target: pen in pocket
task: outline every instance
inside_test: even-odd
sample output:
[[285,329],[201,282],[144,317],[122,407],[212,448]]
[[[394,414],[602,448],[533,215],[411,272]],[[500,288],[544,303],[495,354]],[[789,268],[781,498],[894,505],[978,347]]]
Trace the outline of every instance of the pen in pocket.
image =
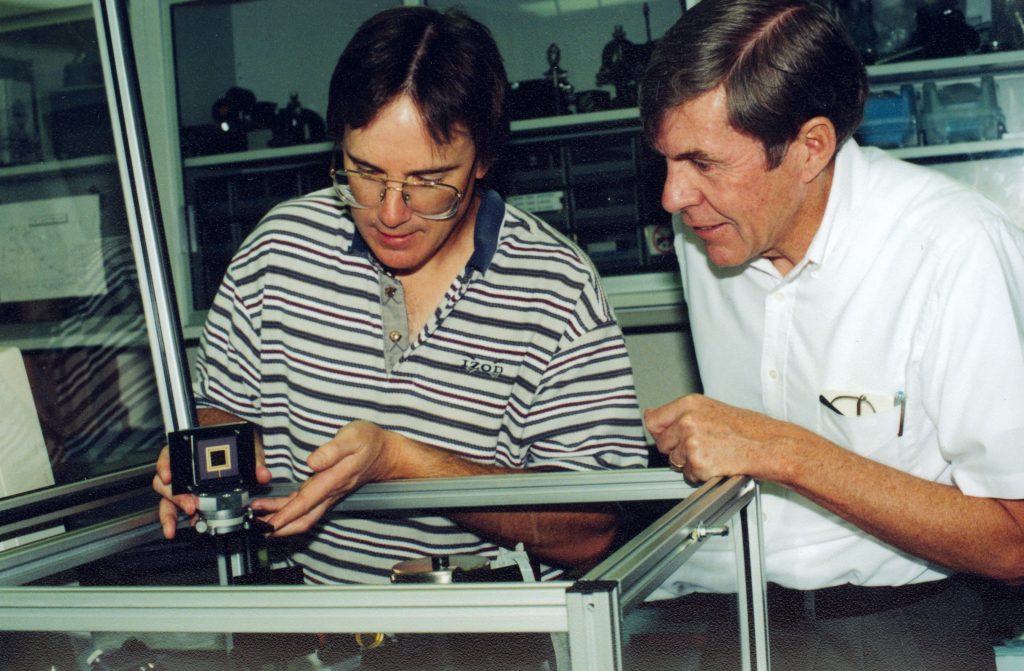
[[833,412],[837,414],[842,415],[842,413],[823,395],[819,395],[819,399],[820,403]]
[[895,394],[894,401],[894,405],[898,405],[900,409],[898,429],[897,436],[900,437],[903,435],[906,404],[906,395],[904,391],[900,390]]

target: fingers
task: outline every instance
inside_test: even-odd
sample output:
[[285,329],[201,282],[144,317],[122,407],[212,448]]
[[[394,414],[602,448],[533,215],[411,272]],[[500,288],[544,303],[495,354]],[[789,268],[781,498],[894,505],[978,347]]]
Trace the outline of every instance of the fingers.
[[152,479],[152,489],[162,497],[158,505],[158,517],[164,537],[169,540],[175,537],[179,506],[175,503],[172,491],[169,452],[166,446],[160,452],[156,465],[156,473]]
[[688,473],[687,444],[692,434],[692,415],[695,404],[700,402],[696,394],[676,399],[660,407],[647,410],[644,415],[645,425],[654,438],[657,450],[666,456],[670,469],[685,475],[689,481],[692,474]]
[[169,485],[172,477],[171,474],[169,450],[167,446],[164,446],[159,455],[156,464],[156,469],[157,475],[162,482],[163,483]]
[[160,499],[158,507],[158,514],[160,523],[164,537],[169,540],[174,538],[177,526],[178,509],[169,499]]
[[[372,467],[380,455],[386,432],[372,423],[355,421],[340,429],[334,437],[313,451],[307,459],[307,463],[314,472],[299,488],[285,499],[258,499],[251,504],[254,509],[272,513],[262,520],[274,526],[274,536],[284,536],[304,532],[310,528],[339,500],[349,492],[375,477]],[[266,470],[264,465],[258,468],[258,479],[260,470]]]
[[385,467],[381,467],[381,458],[387,445],[387,437],[391,434],[374,423],[358,420],[349,423],[340,429],[333,438],[315,450],[306,461],[309,467],[318,472],[323,472],[344,462],[348,463],[346,468],[356,481],[352,485],[378,479],[388,479]]
[[671,403],[657,408],[650,408],[645,410],[643,416],[645,426],[647,429],[656,440],[672,422],[676,418],[672,408],[673,404]]
[[667,456],[670,467],[677,472],[683,472],[686,465],[685,453],[681,450],[674,450],[676,451],[669,452]]
[[257,482],[262,485],[269,484],[272,478],[272,475],[269,469],[262,463],[257,463],[255,474]]
[[695,405],[700,403],[703,397],[699,394],[690,394],[669,402],[659,407],[645,410],[644,415],[644,422],[647,429],[656,440],[664,433],[678,424],[682,420],[683,416],[694,409]]
[[255,450],[256,462],[255,473],[256,479],[259,484],[268,484],[272,478],[271,472],[266,465],[262,438],[258,431],[255,436]]
[[272,535],[276,537],[290,536],[308,531],[316,522],[320,520],[328,508],[330,504],[324,502],[306,513],[288,522],[282,522],[278,520],[277,524],[274,524],[275,530]]
[[704,482],[706,479],[697,475],[697,470],[692,462],[687,459],[685,450],[681,448],[668,453],[667,458],[670,468],[675,471],[681,474],[687,482],[694,484]]
[[280,510],[295,496],[294,492],[286,497],[260,498],[254,499],[251,504],[253,510],[272,513]]
[[152,489],[163,498],[168,499],[172,498],[172,489],[169,482],[165,482],[159,473],[153,476],[152,485]]
[[161,496],[158,506],[158,517],[164,537],[169,540],[175,537],[178,521],[179,511],[183,512],[190,517],[194,517],[197,509],[197,502],[194,496],[187,494],[175,496],[172,489],[168,451],[165,446],[158,458],[156,472],[152,481],[152,489]]
[[347,441],[338,439],[342,432],[339,432],[339,436],[336,436],[313,451],[307,459],[307,465],[315,471],[321,472],[337,464],[345,457],[353,452],[351,444]]
[[274,510],[273,514],[263,520],[275,527],[275,535],[288,535],[307,530],[342,496],[336,492],[347,491],[339,483],[335,483],[327,474],[316,474],[288,497],[284,499],[278,499],[273,503],[266,503],[268,510]]
[[313,506],[311,510],[306,508],[306,502],[293,503],[298,496],[297,491],[286,497],[255,499],[250,506],[255,510],[274,513],[265,517],[261,517],[262,521],[274,527],[272,535],[276,537],[292,535],[306,531],[316,522],[326,509],[319,510],[320,506]]
[[174,538],[178,524],[179,511],[185,513],[194,524],[197,507],[195,498],[191,495],[181,495],[173,498],[162,498],[158,505],[158,517],[164,537],[168,539]]

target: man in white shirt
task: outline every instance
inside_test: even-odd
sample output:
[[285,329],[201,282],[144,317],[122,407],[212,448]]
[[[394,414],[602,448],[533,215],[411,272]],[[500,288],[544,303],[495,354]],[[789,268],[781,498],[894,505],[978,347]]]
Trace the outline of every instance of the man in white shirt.
[[[640,89],[644,130],[668,163],[662,205],[680,215],[676,243],[704,393],[685,397],[646,412],[646,424],[672,466],[696,482],[720,475],[747,474],[762,482],[773,669],[995,669],[992,649],[982,625],[977,595],[953,574],[974,574],[1018,584],[1024,581],[1024,342],[1024,236],[986,199],[940,174],[895,160],[877,149],[862,149],[850,138],[861,119],[868,81],[856,48],[834,18],[817,5],[791,0],[703,0],[662,38]],[[663,586],[658,596],[732,591],[727,556],[711,543]]]

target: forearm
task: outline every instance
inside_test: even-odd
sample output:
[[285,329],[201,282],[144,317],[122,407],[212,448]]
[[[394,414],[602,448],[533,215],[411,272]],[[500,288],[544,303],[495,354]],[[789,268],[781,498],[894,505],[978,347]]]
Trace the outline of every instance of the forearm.
[[521,542],[532,557],[562,566],[587,569],[597,564],[606,554],[614,539],[616,527],[616,514],[591,508],[574,509],[559,507],[555,509],[490,512],[470,511],[445,513],[452,519],[464,527],[502,546],[511,547]]
[[[617,524],[617,516],[605,507],[549,506],[542,509],[526,509],[487,511],[477,509],[446,511],[446,515],[464,527],[502,546],[511,547],[522,541],[531,556],[557,565],[587,568],[597,563],[613,543]],[[389,432],[389,453],[398,457],[390,460],[386,479],[435,478],[493,474],[522,475],[528,473],[522,470],[473,463],[447,452]]]
[[218,408],[206,407],[201,407],[197,409],[198,422],[200,426],[208,426],[220,424],[234,423],[246,421],[228,412]]
[[772,451],[777,455],[765,477],[792,489],[883,541],[913,555],[954,570],[980,574],[1011,582],[1024,581],[1024,531],[1019,510],[1022,503],[964,495],[955,487],[925,480],[855,454],[811,433],[795,428],[776,437]]

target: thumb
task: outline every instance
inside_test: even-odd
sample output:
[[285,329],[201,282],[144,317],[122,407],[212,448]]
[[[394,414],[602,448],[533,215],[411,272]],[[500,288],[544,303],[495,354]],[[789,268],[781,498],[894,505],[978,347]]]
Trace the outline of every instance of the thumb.
[[315,471],[319,472],[325,470],[338,463],[344,455],[343,455],[341,446],[335,437],[319,447],[310,454],[306,461],[308,466]]
[[659,407],[646,409],[643,416],[645,427],[655,438],[665,430],[671,422],[675,415],[671,407],[673,403],[670,403]]

